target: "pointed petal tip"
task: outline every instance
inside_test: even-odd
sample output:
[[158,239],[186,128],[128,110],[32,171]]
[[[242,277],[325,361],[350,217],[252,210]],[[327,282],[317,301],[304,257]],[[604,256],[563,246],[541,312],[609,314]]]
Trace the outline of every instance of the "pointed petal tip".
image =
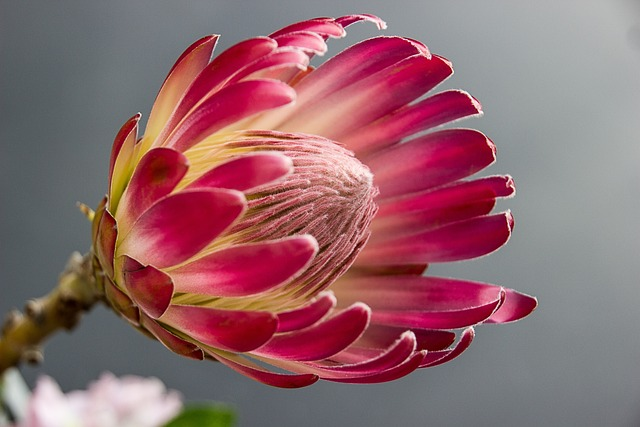
[[296,236],[302,242],[311,250],[313,251],[315,257],[319,251],[319,245],[316,239],[313,235],[309,234],[304,234]]
[[308,303],[299,308],[279,313],[278,314],[278,328],[277,332],[290,332],[308,327],[323,319],[337,304],[337,299],[332,291],[323,291]]
[[514,196],[516,192],[516,187],[515,182],[512,176],[508,175],[504,175],[503,177],[505,184],[505,188],[509,190],[511,192],[505,197],[509,198]]
[[491,153],[492,159],[490,163],[488,164],[492,164],[496,161],[497,155],[496,157],[497,152],[497,148],[494,142],[488,137],[481,132],[474,130],[479,134],[485,138],[487,146],[489,147]]
[[[120,128],[113,142],[110,161],[109,176],[109,190],[111,193],[114,179],[114,174],[121,174],[126,167],[126,163],[128,163],[130,151],[135,143],[131,138],[137,138],[139,121],[142,116],[141,113],[137,113],[137,114],[128,119]],[[121,156],[121,151],[126,146],[125,152],[122,156],[126,158],[120,160],[118,167],[116,172],[116,162]]]
[[538,302],[537,298],[524,293],[518,292],[512,289],[504,288],[505,296],[505,301],[493,315],[483,323],[511,323],[522,319],[528,316],[538,308]]
[[462,333],[458,341],[454,347],[446,350],[441,351],[427,352],[419,368],[432,367],[446,363],[457,357],[469,348],[475,336],[475,329],[472,327],[467,327]]
[[458,89],[454,90],[453,91],[453,92],[457,92],[461,95],[467,98],[472,107],[476,110],[476,114],[481,116],[484,114],[483,110],[482,105],[478,99],[473,96],[468,92],[464,90]]
[[326,378],[327,380],[337,382],[367,384],[388,382],[398,379],[407,375],[414,371],[421,366],[422,361],[426,358],[427,352],[423,350],[416,352],[404,361],[401,363],[387,370],[370,375],[364,376],[359,376],[343,378]]
[[484,114],[482,106],[478,99],[469,94],[467,94],[469,97],[473,106],[475,107],[479,115],[483,115]]
[[359,14],[349,15],[337,18],[336,21],[337,22],[344,27],[348,26],[354,23],[362,21],[371,22],[375,24],[379,30],[383,30],[387,28],[387,23],[377,16],[372,14],[368,14]]
[[124,134],[129,133],[132,128],[136,125],[137,125],[140,120],[143,116],[141,112],[137,112],[126,121],[121,127],[120,132]]
[[433,54],[432,53],[432,57],[435,59],[437,59],[444,63],[446,66],[450,68],[452,75],[453,73],[453,64],[451,61],[444,57],[439,55]]
[[509,229],[509,233],[511,233],[513,230],[515,225],[515,221],[512,212],[511,214],[511,210],[508,210],[504,212],[504,213],[507,223]]
[[175,63],[170,72],[174,71],[179,64],[186,58],[191,55],[192,57],[194,51],[204,48],[204,52],[208,53],[209,58],[213,52],[219,36],[220,35],[211,34],[202,37],[190,45],[181,55]]
[[217,352],[208,352],[210,356],[239,373],[259,382],[268,385],[281,388],[299,388],[308,386],[320,380],[318,375],[308,373],[300,374],[292,374],[269,371],[261,367],[249,360],[239,355],[216,351]]
[[361,336],[370,323],[371,311],[364,303],[355,303],[327,319],[307,328],[287,333],[275,335],[269,342],[254,351],[255,354],[266,357],[294,361],[315,361],[328,358],[344,350]]
[[366,303],[358,301],[352,304],[344,310],[347,311],[351,311],[359,313],[367,316],[367,325],[370,321],[372,313],[372,309]]

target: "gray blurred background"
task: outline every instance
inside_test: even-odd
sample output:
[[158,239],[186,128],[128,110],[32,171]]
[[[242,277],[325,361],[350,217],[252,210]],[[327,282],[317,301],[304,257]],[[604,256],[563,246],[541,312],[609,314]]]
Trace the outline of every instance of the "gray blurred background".
[[[267,34],[291,22],[311,17],[366,12],[381,15],[390,26],[383,34],[398,34],[418,39],[453,62],[457,73],[440,88],[465,88],[482,102],[486,116],[462,123],[486,132],[498,146],[498,162],[487,173],[512,173],[519,193],[499,206],[513,210],[517,223],[512,241],[498,253],[480,260],[433,267],[434,273],[498,283],[538,296],[541,306],[529,319],[513,325],[479,327],[471,349],[453,362],[387,384],[354,386],[322,382],[302,390],[279,390],[255,383],[218,364],[187,361],[139,334],[105,308],[94,309],[73,333],[56,335],[47,345],[45,365],[22,370],[31,384],[42,373],[54,376],[65,390],[83,388],[103,371],[158,377],[191,400],[219,400],[237,407],[241,426],[386,426],[425,425],[526,426],[640,426],[640,214],[640,4],[622,0],[522,1],[300,1],[140,1],[0,0],[0,314],[50,290],[71,251],[89,249],[89,224],[74,206],[77,200],[95,206],[105,191],[110,144],[121,124],[139,110],[147,117],[155,95],[171,64],[188,44],[207,33],[223,34],[219,49],[251,36]],[[350,43],[379,34],[372,25],[351,26],[347,40],[331,42],[329,56]]]

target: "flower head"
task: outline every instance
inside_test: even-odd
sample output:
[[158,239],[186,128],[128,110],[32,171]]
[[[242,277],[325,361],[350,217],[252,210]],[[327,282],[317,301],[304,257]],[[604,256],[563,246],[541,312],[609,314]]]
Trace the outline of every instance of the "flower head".
[[129,376],[118,378],[106,372],[86,390],[73,391],[67,394],[63,393],[56,382],[51,377],[41,377],[28,404],[26,418],[22,425],[32,427],[61,427],[65,426],[84,427],[159,427],[177,415],[182,408],[181,398],[177,392],[167,391],[164,385],[158,379]]
[[422,97],[452,73],[451,63],[416,41],[400,37],[375,37],[350,47],[314,70],[308,63],[314,55],[325,53],[327,38],[345,36],[344,27],[358,21],[371,21],[383,29],[385,23],[370,14],[318,19],[293,24],[266,37],[258,37],[236,44],[211,60],[217,36],[206,37],[192,44],[175,63],[159,93],[142,137],[138,137],[139,114],[128,121],[116,137],[111,156],[109,192],[93,218],[95,266],[111,305],[134,325],[178,353],[193,358],[213,358],[258,381],[281,387],[301,387],[321,378],[341,382],[381,382],[398,378],[418,368],[441,364],[460,354],[472,342],[474,324],[517,321],[536,307],[536,299],[502,287],[468,281],[421,276],[429,263],[463,260],[489,254],[509,240],[514,220],[509,212],[490,214],[497,198],[514,195],[512,178],[499,176],[465,180],[495,161],[495,145],[480,132],[468,129],[435,129],[441,125],[481,113],[479,102],[463,91],[448,91]]

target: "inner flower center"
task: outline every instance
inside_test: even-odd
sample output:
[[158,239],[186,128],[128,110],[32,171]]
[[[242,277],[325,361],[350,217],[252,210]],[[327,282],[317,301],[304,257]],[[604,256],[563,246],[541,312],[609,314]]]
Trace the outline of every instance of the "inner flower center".
[[244,308],[278,310],[290,309],[303,303],[331,284],[349,268],[369,237],[369,226],[377,210],[374,198],[377,193],[370,170],[350,152],[333,141],[316,136],[273,132],[245,132],[223,146],[232,152],[263,151],[278,151],[292,159],[294,167],[293,173],[281,180],[246,193],[249,209],[237,223],[206,250],[213,251],[225,246],[270,240],[301,234],[311,234],[317,241],[320,249],[311,266],[298,277],[283,287],[259,296],[235,300],[227,298],[215,303],[235,308]]

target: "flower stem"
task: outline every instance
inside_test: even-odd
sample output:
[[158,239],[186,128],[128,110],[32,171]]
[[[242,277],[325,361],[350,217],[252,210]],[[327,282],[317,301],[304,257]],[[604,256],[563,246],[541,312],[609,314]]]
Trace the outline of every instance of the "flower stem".
[[18,366],[21,362],[38,363],[42,360],[42,344],[51,335],[61,329],[70,330],[77,324],[83,313],[93,307],[95,303],[103,299],[103,291],[97,283],[92,272],[92,254],[87,254],[83,256],[76,252],[72,254],[65,269],[59,278],[57,287],[44,297],[28,301],[24,310],[24,314],[16,310],[9,313],[0,332],[0,376],[8,368]]

